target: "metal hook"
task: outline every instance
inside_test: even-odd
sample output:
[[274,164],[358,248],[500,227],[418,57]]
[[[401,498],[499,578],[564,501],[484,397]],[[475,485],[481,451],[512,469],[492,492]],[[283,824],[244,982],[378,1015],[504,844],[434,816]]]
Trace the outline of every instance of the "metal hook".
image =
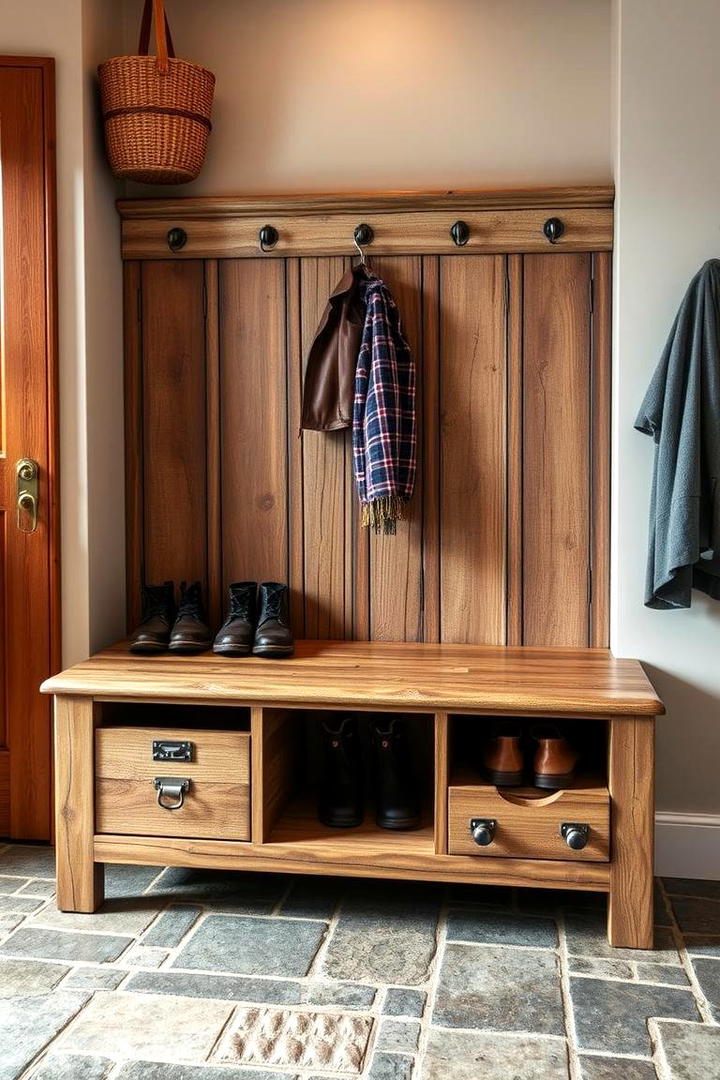
[[258,236],[261,250],[264,254],[272,249],[279,241],[279,234],[276,228],[271,225],[265,225],[260,230]]
[[362,246],[366,246],[372,243],[374,239],[374,232],[371,226],[363,223],[356,227],[353,236],[353,241],[360,255],[361,264],[367,269],[368,265],[365,253]]

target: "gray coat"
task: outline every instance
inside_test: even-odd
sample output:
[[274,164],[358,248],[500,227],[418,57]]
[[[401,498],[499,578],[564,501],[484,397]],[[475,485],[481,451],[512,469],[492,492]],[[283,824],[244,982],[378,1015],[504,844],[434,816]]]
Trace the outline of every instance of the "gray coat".
[[634,426],[655,439],[656,448],[651,497],[649,546],[645,602],[649,608],[690,608],[692,587],[720,600],[720,260],[709,260],[694,277],[683,300]]

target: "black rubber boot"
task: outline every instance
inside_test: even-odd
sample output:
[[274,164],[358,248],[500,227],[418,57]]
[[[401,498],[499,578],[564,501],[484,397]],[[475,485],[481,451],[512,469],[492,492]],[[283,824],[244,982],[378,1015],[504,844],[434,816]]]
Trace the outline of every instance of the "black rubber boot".
[[170,635],[169,651],[177,653],[186,654],[198,653],[209,649],[212,641],[210,630],[207,624],[202,597],[200,581],[186,587],[186,582],[180,582],[180,600],[177,616]]
[[176,615],[173,581],[166,581],[163,585],[153,586],[142,586],[142,621],[131,634],[129,647],[131,652],[142,654],[152,654],[164,652],[168,649],[170,634]]
[[228,592],[229,605],[226,619],[215,639],[213,650],[217,654],[233,656],[244,656],[250,653],[253,642],[257,617],[257,582],[238,582],[230,585]]
[[405,723],[402,719],[389,717],[373,722],[373,750],[377,824],[382,828],[396,830],[406,830],[418,828],[420,824],[420,807],[416,781]]
[[364,814],[361,752],[357,720],[352,717],[345,717],[338,720],[329,719],[322,722],[323,752],[323,768],[318,809],[319,820],[326,826],[337,828],[350,828],[361,824]]

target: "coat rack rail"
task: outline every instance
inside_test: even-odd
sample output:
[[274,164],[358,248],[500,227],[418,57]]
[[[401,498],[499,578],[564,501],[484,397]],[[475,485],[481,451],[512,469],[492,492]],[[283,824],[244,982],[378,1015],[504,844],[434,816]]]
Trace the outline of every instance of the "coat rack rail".
[[[316,197],[268,200],[191,199],[122,201],[117,205],[122,219],[122,253],[124,259],[275,257],[350,255],[354,252],[353,237],[362,229],[365,244],[371,243],[374,255],[411,254],[452,254],[607,251],[612,249],[613,210],[611,189],[570,189],[566,196],[556,190],[507,193],[504,206],[498,192],[434,196],[390,195],[347,197],[346,202],[323,203]],[[585,191],[585,206],[581,202],[579,192]]]

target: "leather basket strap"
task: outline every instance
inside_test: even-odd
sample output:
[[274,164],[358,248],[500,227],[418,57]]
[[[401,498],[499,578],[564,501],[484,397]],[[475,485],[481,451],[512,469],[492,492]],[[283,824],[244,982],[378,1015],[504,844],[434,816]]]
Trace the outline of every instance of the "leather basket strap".
[[175,51],[163,0],[145,0],[141,25],[138,50],[138,55],[148,55],[149,49],[151,23],[154,15],[155,19],[156,54],[160,73],[165,74],[169,71],[168,57],[175,58]]

